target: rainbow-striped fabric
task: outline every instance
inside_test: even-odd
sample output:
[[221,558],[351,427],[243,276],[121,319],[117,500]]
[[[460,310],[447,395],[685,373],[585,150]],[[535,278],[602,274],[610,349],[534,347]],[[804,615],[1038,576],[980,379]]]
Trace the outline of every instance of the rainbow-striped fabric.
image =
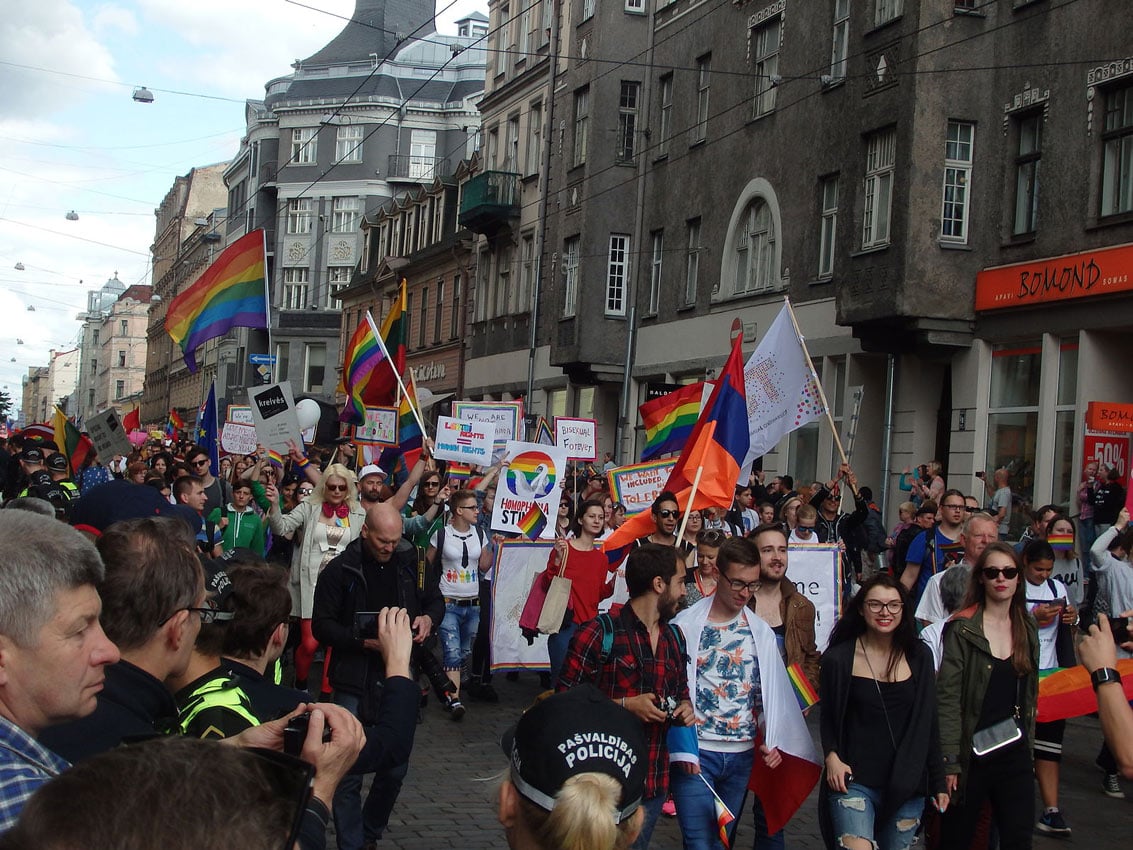
[[358,425],[365,421],[365,402],[366,390],[377,366],[385,359],[385,354],[375,334],[373,320],[368,311],[352,336],[346,348],[339,390],[348,396],[340,417],[340,421]]
[[1070,535],[1049,535],[1046,540],[1055,551],[1071,551],[1074,546],[1074,537],[1071,533]]
[[697,382],[640,405],[639,409],[646,436],[646,443],[641,452],[641,461],[647,461],[667,452],[680,452],[684,447],[695,425],[700,412],[704,382]]
[[195,349],[209,339],[222,336],[233,327],[268,328],[268,314],[265,237],[263,229],[257,229],[242,237],[224,250],[193,284],[176,296],[170,304],[166,315],[165,330],[182,349],[185,362],[191,373],[196,371]]
[[805,710],[819,702],[819,697],[813,686],[799,664],[795,663],[788,666],[787,671],[801,710]]
[[538,540],[547,524],[547,518],[539,506],[538,502],[534,502],[532,506],[520,520],[517,524],[521,531],[531,540]]

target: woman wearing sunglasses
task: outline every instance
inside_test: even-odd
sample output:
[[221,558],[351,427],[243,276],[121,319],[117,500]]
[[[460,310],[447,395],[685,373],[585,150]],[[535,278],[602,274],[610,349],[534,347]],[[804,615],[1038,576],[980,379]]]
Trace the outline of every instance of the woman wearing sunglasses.
[[341,464],[332,464],[325,471],[321,480],[310,495],[301,501],[287,514],[281,513],[274,486],[267,490],[272,506],[267,518],[274,534],[283,535],[297,532],[291,564],[292,615],[300,617],[301,639],[295,651],[296,687],[306,688],[311,663],[318,646],[311,629],[314,590],[321,570],[359,535],[366,515],[359,504],[354,473]]
[[942,848],[968,848],[985,802],[989,803],[1003,850],[1031,847],[1034,822],[1033,766],[1031,753],[1037,697],[1038,639],[1035,621],[1027,610],[1025,584],[1014,548],[1001,542],[992,542],[983,552],[972,571],[966,608],[955,615],[945,632],[943,658],[937,685],[939,701],[941,744],[952,804],[942,822]]
[[820,818],[824,834],[848,850],[905,850],[914,838],[928,796],[942,812],[948,805],[938,727],[935,673],[931,651],[918,638],[906,589],[890,575],[880,573],[867,580],[835,627],[823,656],[820,677],[821,732],[826,765],[826,780],[820,794]]

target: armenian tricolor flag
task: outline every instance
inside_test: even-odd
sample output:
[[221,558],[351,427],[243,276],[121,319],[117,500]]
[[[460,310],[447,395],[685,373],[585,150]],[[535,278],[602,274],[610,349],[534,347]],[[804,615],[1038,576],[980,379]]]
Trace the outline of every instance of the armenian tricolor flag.
[[800,707],[804,711],[819,702],[819,697],[813,686],[799,664],[795,663],[787,667],[788,676],[790,680]]
[[342,373],[338,391],[347,394],[347,400],[340,416],[341,421],[359,425],[365,421],[365,406],[366,390],[378,366],[385,358],[374,331],[374,322],[368,310],[365,318],[359,325],[346,348]]
[[518,522],[517,525],[526,537],[532,540],[538,540],[547,524],[547,518],[541,509],[538,503],[534,502],[531,507]]
[[259,228],[242,237],[224,250],[193,284],[176,296],[170,304],[166,315],[165,329],[182,350],[185,362],[191,373],[196,371],[195,349],[209,339],[222,336],[233,327],[268,328],[268,309],[265,232]]
[[646,436],[646,443],[641,453],[641,460],[646,461],[668,452],[678,452],[682,450],[691,434],[699,415],[705,382],[697,382],[646,402],[639,407]]

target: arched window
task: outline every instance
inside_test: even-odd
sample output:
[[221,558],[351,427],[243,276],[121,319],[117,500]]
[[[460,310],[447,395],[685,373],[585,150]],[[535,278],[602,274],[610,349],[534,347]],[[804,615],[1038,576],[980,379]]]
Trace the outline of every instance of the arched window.
[[757,198],[748,204],[741,219],[739,228],[736,233],[736,272],[733,293],[738,295],[764,291],[772,288],[775,235],[769,207],[763,200]]

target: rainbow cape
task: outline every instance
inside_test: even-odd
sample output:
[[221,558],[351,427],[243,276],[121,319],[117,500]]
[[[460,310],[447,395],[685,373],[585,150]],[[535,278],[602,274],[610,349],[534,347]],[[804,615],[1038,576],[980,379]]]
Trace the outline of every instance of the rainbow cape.
[[267,282],[265,236],[263,229],[257,229],[240,238],[222,252],[194,283],[175,297],[170,304],[165,318],[165,330],[181,348],[186,365],[191,373],[196,371],[195,349],[208,340],[222,336],[233,327],[267,328],[268,324]]
[[646,443],[641,452],[641,461],[647,461],[664,453],[681,451],[691,435],[701,409],[704,382],[696,382],[655,399],[650,400],[639,406],[639,410],[645,430]]

